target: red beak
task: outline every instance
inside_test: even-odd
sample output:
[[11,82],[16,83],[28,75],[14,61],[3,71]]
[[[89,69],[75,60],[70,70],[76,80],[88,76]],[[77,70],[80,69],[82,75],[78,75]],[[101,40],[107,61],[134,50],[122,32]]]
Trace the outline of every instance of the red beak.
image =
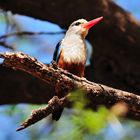
[[82,25],[83,27],[84,28],[89,29],[95,25],[96,24],[103,19],[103,17],[99,17],[99,18],[94,19],[90,21],[89,22]]

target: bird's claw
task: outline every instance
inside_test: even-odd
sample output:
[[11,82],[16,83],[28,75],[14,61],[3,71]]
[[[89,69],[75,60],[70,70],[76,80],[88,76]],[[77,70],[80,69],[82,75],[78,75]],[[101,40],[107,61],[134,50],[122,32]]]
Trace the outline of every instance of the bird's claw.
[[50,64],[53,68],[57,68],[57,64],[56,61],[52,60]]

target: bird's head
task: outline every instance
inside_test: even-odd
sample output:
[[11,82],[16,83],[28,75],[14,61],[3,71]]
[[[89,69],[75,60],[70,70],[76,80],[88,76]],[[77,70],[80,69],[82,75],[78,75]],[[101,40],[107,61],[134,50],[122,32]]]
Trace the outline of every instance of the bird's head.
[[80,19],[73,22],[69,27],[67,32],[77,34],[83,37],[84,39],[88,33],[89,29],[99,22],[103,17],[99,17],[99,18],[94,19],[90,21],[88,21],[84,19]]

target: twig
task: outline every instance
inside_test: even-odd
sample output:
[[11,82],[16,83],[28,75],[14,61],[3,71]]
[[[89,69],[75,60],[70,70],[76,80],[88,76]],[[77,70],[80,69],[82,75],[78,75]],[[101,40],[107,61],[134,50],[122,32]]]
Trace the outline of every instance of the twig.
[[56,96],[54,96],[48,103],[47,107],[43,107],[39,109],[35,110],[34,109],[28,119],[24,121],[16,131],[18,131],[22,130],[35,123],[46,117],[51,114],[58,109],[66,104],[67,100],[66,100],[67,98],[65,97],[60,99]]
[[8,38],[9,37],[16,36],[29,35],[54,35],[61,34],[65,33],[65,31],[55,32],[31,32],[27,31],[24,31],[20,32],[16,32],[7,34],[0,36],[0,39]]
[[14,50],[14,46],[8,44],[4,41],[0,41],[0,45],[4,47],[9,49]]

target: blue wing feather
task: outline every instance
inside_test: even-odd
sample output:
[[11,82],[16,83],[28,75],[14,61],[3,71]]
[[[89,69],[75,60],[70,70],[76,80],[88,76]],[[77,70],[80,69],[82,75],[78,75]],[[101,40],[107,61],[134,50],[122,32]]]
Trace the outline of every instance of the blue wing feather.
[[53,56],[53,60],[57,62],[59,57],[61,45],[61,41],[56,45]]

